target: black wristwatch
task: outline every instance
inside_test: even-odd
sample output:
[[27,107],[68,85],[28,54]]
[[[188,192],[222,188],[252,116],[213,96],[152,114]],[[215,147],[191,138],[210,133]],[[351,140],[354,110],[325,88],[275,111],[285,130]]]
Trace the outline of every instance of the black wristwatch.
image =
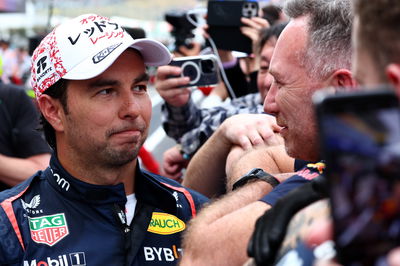
[[272,186],[273,188],[277,186],[280,182],[273,176],[262,169],[260,168],[255,168],[251,170],[237,181],[233,184],[232,190],[236,190],[238,188],[243,186],[249,182],[250,181],[256,179],[262,180],[266,182]]

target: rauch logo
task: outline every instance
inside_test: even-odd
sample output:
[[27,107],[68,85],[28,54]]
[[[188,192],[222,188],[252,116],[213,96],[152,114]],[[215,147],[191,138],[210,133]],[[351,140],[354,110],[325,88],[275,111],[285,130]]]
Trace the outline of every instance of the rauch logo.
[[57,214],[45,216],[37,217],[33,218],[29,217],[29,224],[31,235],[32,240],[38,243],[46,244],[52,246],[69,234],[69,232],[67,224],[64,213],[60,213],[62,214]]
[[186,226],[184,222],[178,218],[176,216],[165,213],[153,212],[151,221],[150,222],[148,229],[148,231],[157,234],[167,235],[176,233],[184,230]]

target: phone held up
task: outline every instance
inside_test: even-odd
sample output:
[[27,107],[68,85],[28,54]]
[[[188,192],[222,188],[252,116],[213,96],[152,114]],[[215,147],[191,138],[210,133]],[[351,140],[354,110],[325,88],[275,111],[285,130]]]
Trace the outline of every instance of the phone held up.
[[245,1],[241,1],[227,0],[223,1],[217,0],[209,0],[207,8],[207,23],[209,27],[208,32],[215,43],[218,49],[243,52],[248,54],[252,53],[252,43],[251,39],[241,33],[240,28],[245,25],[241,21],[242,16],[249,18],[258,16],[259,8],[258,2],[249,0]]
[[169,65],[178,66],[182,68],[182,72],[181,76],[186,76],[190,78],[189,86],[182,86],[185,87],[209,87],[217,85],[219,81],[219,75],[217,59],[215,55],[211,54],[209,55],[191,56],[174,58]]
[[328,181],[333,222],[335,247],[339,263],[346,265],[379,265],[391,249],[400,245],[400,108],[398,99],[394,93],[389,90],[379,90],[327,95],[322,92],[316,93],[313,98],[319,127],[321,150],[321,155],[327,166],[325,173]]

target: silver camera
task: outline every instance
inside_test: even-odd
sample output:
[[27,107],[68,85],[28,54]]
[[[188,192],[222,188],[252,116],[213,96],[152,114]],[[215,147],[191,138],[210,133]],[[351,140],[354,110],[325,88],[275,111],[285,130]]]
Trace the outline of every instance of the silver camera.
[[190,79],[189,85],[184,87],[194,87],[211,86],[215,86],[219,81],[219,74],[218,68],[217,59],[215,55],[202,55],[198,56],[194,56],[182,57],[174,58],[170,64],[174,66],[178,66],[182,68],[182,72],[181,76],[189,77]]

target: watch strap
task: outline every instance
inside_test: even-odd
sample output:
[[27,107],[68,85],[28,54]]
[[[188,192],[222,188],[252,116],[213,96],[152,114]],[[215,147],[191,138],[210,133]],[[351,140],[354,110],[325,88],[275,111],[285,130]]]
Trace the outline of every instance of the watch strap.
[[254,168],[246,174],[233,184],[232,190],[235,190],[243,186],[248,183],[252,180],[261,180],[270,184],[273,188],[277,186],[277,185],[281,183],[273,176],[262,169],[260,168]]

